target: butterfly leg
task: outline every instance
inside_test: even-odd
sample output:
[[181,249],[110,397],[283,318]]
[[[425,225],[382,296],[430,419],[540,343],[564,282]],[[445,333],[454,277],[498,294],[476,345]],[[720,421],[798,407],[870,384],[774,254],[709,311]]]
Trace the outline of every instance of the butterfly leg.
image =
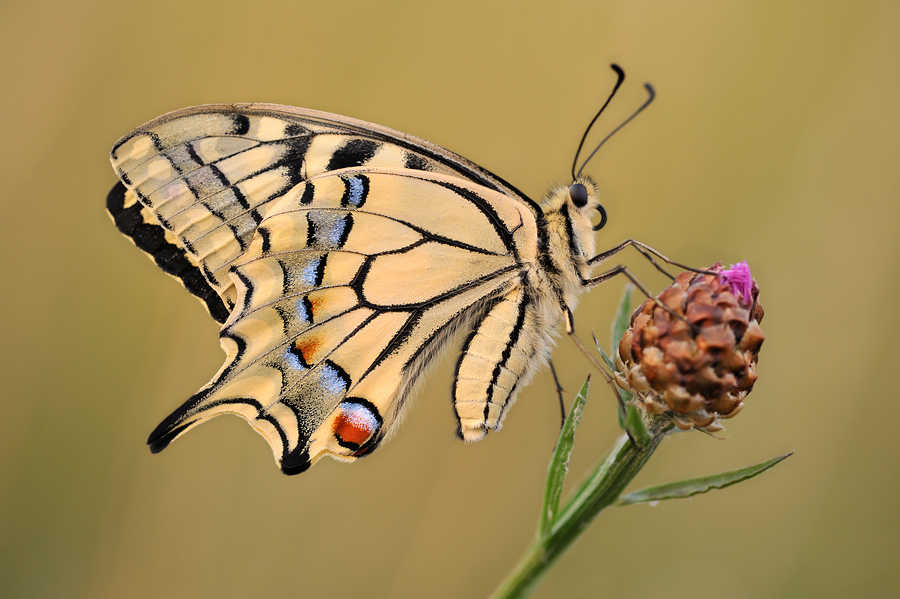
[[[715,272],[691,267],[671,260],[661,253],[650,246],[634,239],[629,239],[587,261],[588,269],[592,268],[629,247],[634,247],[659,271],[674,281],[674,277],[663,268],[654,258],[655,257],[671,265],[696,273],[719,275]],[[596,286],[620,274],[625,276],[648,298],[653,299],[655,303],[678,319],[684,321],[683,317],[677,314],[659,301],[628,267],[620,265],[594,277],[582,277],[582,283],[587,289]]]
[[[574,326],[574,321],[571,310],[564,308],[564,319],[567,333],[581,352],[594,366],[601,374],[611,389],[617,400],[622,417],[624,418],[626,414],[626,409],[624,401],[614,380],[614,373],[608,371],[587,349],[575,333]],[[633,445],[635,441],[630,432],[626,431]]]
[[629,247],[634,247],[659,271],[674,281],[674,277],[663,268],[654,258],[655,257],[670,265],[690,271],[701,273],[706,273],[707,271],[697,269],[671,260],[661,253],[650,246],[634,239],[629,239],[616,246],[591,258],[586,264],[590,267],[596,266]]
[[[590,278],[583,281],[583,285],[587,288],[591,288],[609,280],[618,275],[623,275],[631,281],[647,298],[651,300],[658,306],[670,314],[676,319],[687,323],[686,319],[661,302],[637,277],[627,266],[620,265],[596,277]],[[708,271],[693,269],[689,270],[696,272],[705,273]],[[570,335],[572,330],[567,323],[567,331]],[[717,274],[711,272],[709,274]]]
[[554,366],[552,360],[548,360],[548,364],[550,368],[554,381],[556,387],[556,391],[558,396],[561,416],[561,428],[564,426],[567,414],[566,411],[563,394],[565,391],[560,382]]
[[627,266],[619,265],[595,277],[590,278],[583,280],[583,285],[587,288],[591,288],[607,281],[618,275],[622,275],[629,279],[640,291],[649,298],[654,296],[650,291]]
[[466,340],[462,354],[457,365],[453,393],[454,404],[459,422],[458,435],[467,442],[474,442],[482,439],[488,431],[500,429],[507,408],[514,400],[520,383],[525,383],[544,362],[548,352],[548,345],[544,336],[538,334],[540,318],[534,305],[522,287],[516,287],[493,304]]

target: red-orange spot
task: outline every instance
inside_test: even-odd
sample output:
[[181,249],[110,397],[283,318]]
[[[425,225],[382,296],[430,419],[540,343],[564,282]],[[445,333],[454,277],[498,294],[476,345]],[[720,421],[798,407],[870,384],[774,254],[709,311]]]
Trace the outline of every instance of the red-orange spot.
[[366,418],[360,418],[358,414],[342,410],[335,420],[333,426],[333,432],[343,442],[357,445],[361,445],[368,441],[374,431],[371,425],[371,420]]
[[323,339],[316,335],[308,335],[297,340],[294,345],[295,349],[301,353],[304,361],[308,364],[313,364],[315,360],[315,355],[320,349],[323,343]]
[[319,316],[324,309],[327,308],[328,302],[323,294],[308,295],[308,299],[311,310],[313,321],[317,321]]

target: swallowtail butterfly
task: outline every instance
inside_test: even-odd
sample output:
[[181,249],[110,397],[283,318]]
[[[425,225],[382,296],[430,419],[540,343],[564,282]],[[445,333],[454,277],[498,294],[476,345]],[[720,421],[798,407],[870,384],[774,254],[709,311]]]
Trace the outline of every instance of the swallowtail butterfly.
[[392,433],[426,366],[459,334],[463,339],[452,390],[460,438],[473,443],[500,426],[519,389],[546,363],[561,319],[569,326],[579,294],[611,275],[590,276],[596,265],[632,241],[595,257],[593,215],[604,213],[594,181],[573,172],[573,184],[553,189],[537,203],[507,182],[461,156],[416,137],[378,125],[324,112],[271,104],[200,105],[161,116],[121,138],[111,150],[111,162],[120,180],[108,195],[107,208],[119,230],[202,301],[221,327],[220,342],[228,357],[217,375],[151,432],[148,443],[155,454],[196,424],[223,413],[238,414],[267,440],[283,473],[298,474],[326,455],[348,462],[368,454]]

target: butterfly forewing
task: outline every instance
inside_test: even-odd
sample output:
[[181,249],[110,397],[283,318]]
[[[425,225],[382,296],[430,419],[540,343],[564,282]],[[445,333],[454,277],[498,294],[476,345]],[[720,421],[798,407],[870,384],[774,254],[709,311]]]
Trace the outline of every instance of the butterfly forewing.
[[[227,273],[228,266],[243,252],[272,202],[304,180],[327,171],[363,165],[415,169],[473,179],[493,189],[507,190],[508,186],[482,169],[441,148],[387,128],[375,126],[314,111],[271,105],[212,105],[183,110],[161,117],[132,132],[116,144],[110,154],[115,171],[145,210],[122,211],[134,203],[123,187],[115,187],[108,200],[109,210],[120,229],[209,306],[212,315],[221,322],[234,305],[235,289]],[[210,297],[209,288],[222,299],[220,309]],[[158,226],[170,234],[167,239],[154,227]],[[210,287],[195,282],[202,277]],[[178,266],[166,268],[171,261]]]

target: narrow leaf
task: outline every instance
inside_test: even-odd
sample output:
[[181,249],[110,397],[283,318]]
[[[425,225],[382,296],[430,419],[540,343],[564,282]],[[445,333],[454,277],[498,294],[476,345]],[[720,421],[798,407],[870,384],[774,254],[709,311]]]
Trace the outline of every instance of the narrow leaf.
[[629,283],[624,288],[612,327],[611,331],[612,345],[612,352],[616,353],[619,343],[625,332],[630,324],[632,313],[632,300],[635,287]]
[[560,432],[554,452],[549,465],[546,483],[544,506],[541,515],[539,533],[542,539],[546,537],[556,517],[558,511],[563,484],[567,474],[569,461],[574,444],[575,432],[581,420],[590,383],[590,377],[588,377],[572,404],[568,415]]
[[596,339],[595,337],[594,340],[595,344],[608,368],[614,372],[616,371],[615,363],[614,359],[608,355]]
[[614,504],[620,506],[677,498],[688,497],[715,489],[721,489],[754,477],[770,469],[794,453],[789,453],[755,465],[732,471],[694,479],[690,479],[643,489],[620,497]]
[[624,418],[621,415],[621,411],[619,411],[620,417],[620,425],[624,431],[630,433],[630,437],[642,447],[645,447],[649,442],[652,436],[643,422],[640,411],[633,405],[627,402],[631,395],[626,392],[621,392],[624,396],[626,393],[628,397],[622,397],[626,403],[625,410],[626,414]]
[[[634,290],[634,286],[630,283],[625,286],[622,294],[611,329],[611,350],[614,355],[617,351],[619,342],[630,324],[631,312],[631,306]],[[613,371],[616,371],[615,361],[613,357],[606,353],[596,337],[594,337],[594,342],[602,357],[607,366]]]

